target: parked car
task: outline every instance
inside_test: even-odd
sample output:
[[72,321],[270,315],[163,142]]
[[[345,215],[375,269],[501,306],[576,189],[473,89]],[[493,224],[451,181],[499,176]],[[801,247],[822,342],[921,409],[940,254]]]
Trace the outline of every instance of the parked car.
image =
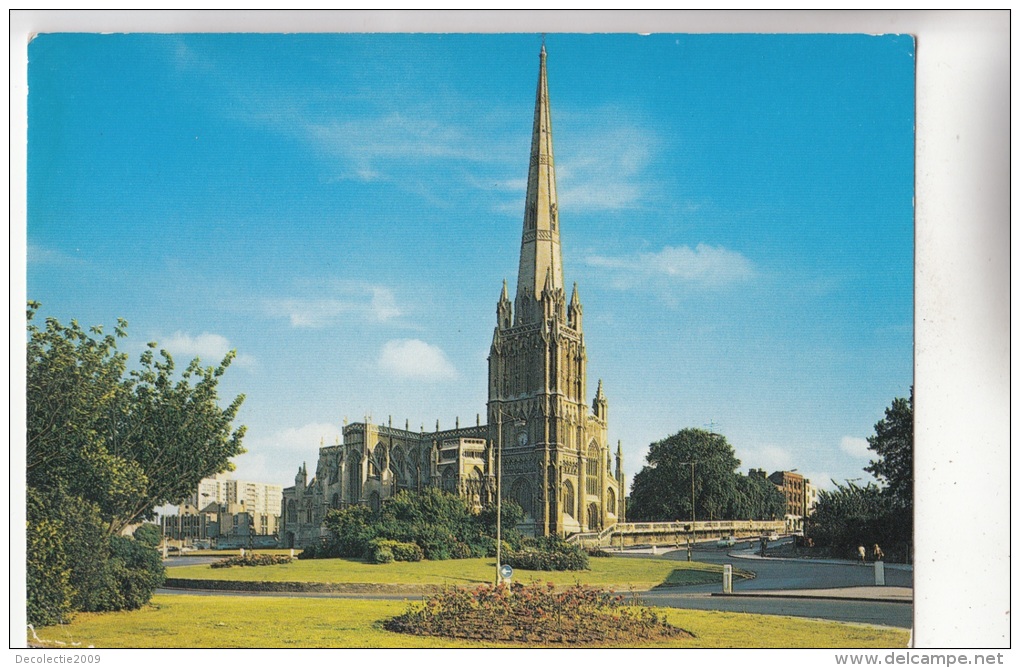
[[779,536],[777,532],[773,531],[767,537],[769,541],[775,541],[779,540]]
[[720,539],[717,543],[717,547],[723,548],[727,548],[735,546],[736,542],[735,536],[728,536]]

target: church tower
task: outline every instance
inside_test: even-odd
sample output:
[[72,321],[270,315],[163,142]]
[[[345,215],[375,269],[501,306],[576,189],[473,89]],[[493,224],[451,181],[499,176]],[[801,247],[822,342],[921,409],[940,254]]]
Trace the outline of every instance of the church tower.
[[608,404],[600,382],[589,413],[587,399],[586,355],[582,323],[583,309],[576,283],[567,299],[564,282],[545,46],[541,50],[516,293],[511,303],[505,281],[496,309],[497,320],[489,355],[488,429],[492,448],[502,449],[502,497],[515,499],[527,513],[522,529],[535,535],[567,535],[581,531],[597,531],[622,520],[622,475],[613,475],[607,436]]

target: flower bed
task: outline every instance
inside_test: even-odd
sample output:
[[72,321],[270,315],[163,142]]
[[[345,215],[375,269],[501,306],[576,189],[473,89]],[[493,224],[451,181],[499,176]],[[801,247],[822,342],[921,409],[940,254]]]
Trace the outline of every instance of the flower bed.
[[386,621],[384,626],[387,630],[410,634],[548,645],[610,645],[641,640],[690,637],[689,633],[668,623],[651,610],[627,603],[623,597],[606,590],[580,585],[558,592],[551,583],[544,586],[515,583],[510,586],[485,585],[473,590],[447,589],[413,606],[404,614]]
[[285,555],[269,554],[253,554],[249,553],[242,556],[233,556],[215,562],[210,565],[213,568],[229,568],[235,566],[264,566],[290,563],[293,559],[289,556]]

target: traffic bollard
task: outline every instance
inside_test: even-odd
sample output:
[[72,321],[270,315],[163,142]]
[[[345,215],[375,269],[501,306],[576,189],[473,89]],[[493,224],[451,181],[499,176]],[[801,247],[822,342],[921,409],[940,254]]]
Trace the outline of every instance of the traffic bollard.
[[729,594],[732,593],[732,565],[726,564],[723,571],[723,593]]
[[875,585],[878,586],[884,586],[885,584],[884,561],[877,561],[874,563]]

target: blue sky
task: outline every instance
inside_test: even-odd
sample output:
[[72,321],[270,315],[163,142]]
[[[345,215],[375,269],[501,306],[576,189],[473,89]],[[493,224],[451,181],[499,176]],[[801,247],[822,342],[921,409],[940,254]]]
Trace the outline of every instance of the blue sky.
[[[52,35],[38,36],[29,47],[28,298],[42,302],[44,314],[88,324],[130,323],[130,353],[155,339],[183,364],[195,355],[212,364],[233,347],[240,356],[222,383],[223,396],[248,395],[239,421],[248,426],[247,453],[236,460],[237,477],[288,484],[302,461],[315,462],[319,441],[334,442],[343,419],[450,427],[484,412],[487,356],[502,279],[515,284],[540,37],[536,35]],[[913,375],[914,43],[909,36],[821,35],[552,35],[546,37],[566,282],[577,282],[584,305],[590,395],[601,377],[610,403],[610,439],[623,441],[628,476],[638,471],[649,443],[685,427],[712,426],[730,440],[745,468],[797,469],[818,483],[862,477],[869,458],[864,442],[894,396],[907,396]]]

